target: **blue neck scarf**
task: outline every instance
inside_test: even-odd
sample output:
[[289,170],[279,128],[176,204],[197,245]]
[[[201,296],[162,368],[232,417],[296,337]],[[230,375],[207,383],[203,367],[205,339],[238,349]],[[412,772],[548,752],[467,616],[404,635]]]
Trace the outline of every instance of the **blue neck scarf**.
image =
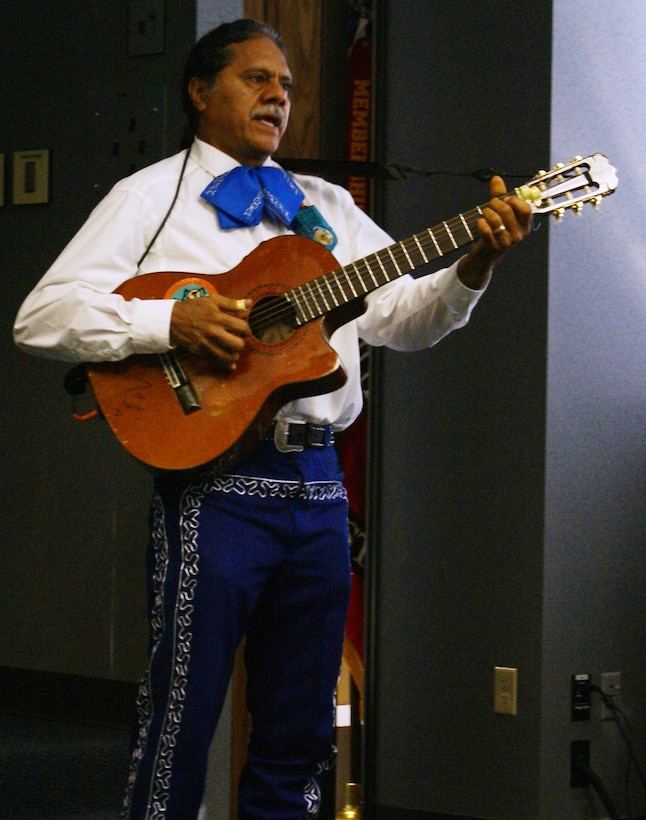
[[286,172],[279,168],[264,166],[257,167],[239,166],[216,178],[201,192],[201,197],[215,206],[221,229],[251,227],[259,224],[264,214],[288,227],[291,225],[304,199],[304,194]]

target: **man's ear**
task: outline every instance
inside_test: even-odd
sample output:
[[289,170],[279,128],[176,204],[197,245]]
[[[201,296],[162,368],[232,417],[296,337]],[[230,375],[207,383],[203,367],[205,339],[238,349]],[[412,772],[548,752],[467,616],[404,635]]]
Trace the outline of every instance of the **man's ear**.
[[193,104],[197,111],[202,112],[206,105],[204,98],[207,93],[207,86],[204,81],[197,77],[193,77],[189,82],[187,88],[189,96]]

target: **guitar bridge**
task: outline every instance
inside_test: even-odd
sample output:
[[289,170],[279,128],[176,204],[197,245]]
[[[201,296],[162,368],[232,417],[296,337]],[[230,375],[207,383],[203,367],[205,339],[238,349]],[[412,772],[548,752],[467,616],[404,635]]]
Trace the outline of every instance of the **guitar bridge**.
[[185,415],[188,415],[200,409],[201,406],[193,389],[179,360],[174,352],[170,351],[159,355],[167,379],[176,396]]

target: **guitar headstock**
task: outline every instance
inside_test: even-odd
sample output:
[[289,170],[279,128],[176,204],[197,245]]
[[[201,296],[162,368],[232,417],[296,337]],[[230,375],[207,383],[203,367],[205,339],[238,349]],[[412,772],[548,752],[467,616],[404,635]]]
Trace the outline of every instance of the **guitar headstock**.
[[566,210],[572,210],[576,213],[580,212],[586,202],[590,202],[594,208],[598,207],[603,197],[614,192],[618,183],[616,170],[608,161],[607,157],[598,153],[585,158],[577,157],[569,164],[560,164],[548,172],[541,171],[527,184],[515,189],[515,193],[529,203],[535,213],[554,213],[558,222]]

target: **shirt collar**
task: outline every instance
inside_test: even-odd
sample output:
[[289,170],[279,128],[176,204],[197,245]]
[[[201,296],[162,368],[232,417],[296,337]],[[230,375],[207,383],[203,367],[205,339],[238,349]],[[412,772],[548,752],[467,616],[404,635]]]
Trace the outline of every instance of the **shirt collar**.
[[[195,136],[191,150],[191,158],[202,168],[214,178],[219,176],[231,170],[239,165],[237,161],[227,154],[216,148],[212,145],[196,137]],[[271,157],[263,165],[271,167],[281,167]]]

